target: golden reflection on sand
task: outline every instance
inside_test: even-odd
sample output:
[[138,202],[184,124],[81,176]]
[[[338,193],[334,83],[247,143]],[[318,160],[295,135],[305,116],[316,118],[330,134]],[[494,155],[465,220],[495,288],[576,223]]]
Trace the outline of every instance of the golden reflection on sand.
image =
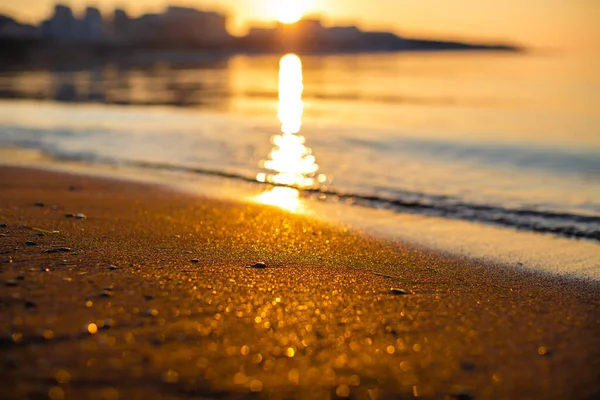
[[301,203],[298,190],[286,187],[275,187],[270,190],[265,191],[258,197],[258,201],[263,204],[276,206],[289,211],[294,212],[299,211]]
[[[301,188],[314,187],[317,179],[322,182],[324,176],[316,176],[319,168],[310,148],[305,146],[305,138],[299,134],[302,124],[304,105],[302,98],[303,90],[303,84],[302,63],[299,57],[293,54],[289,54],[282,57],[280,61],[279,78],[279,97],[278,116],[281,123],[281,134],[273,136],[271,140],[274,147],[269,154],[268,159],[261,162],[262,172],[257,175],[257,181]],[[293,212],[298,210],[301,204],[298,190],[290,187],[274,187],[261,194],[257,199],[260,203],[278,206]]]

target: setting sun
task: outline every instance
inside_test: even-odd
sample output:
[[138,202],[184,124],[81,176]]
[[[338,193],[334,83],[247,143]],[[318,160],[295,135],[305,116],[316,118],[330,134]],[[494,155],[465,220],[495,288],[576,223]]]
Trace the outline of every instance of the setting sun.
[[279,22],[288,24],[295,23],[303,17],[305,10],[305,8],[300,0],[277,0],[272,3],[272,7],[274,8],[276,18]]

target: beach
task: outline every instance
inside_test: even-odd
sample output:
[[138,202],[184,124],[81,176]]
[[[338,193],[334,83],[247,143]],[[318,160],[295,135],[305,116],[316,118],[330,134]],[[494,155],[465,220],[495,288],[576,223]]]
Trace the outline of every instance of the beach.
[[2,398],[102,399],[195,398],[318,398],[394,399],[423,398],[590,399],[600,395],[600,293],[597,281],[561,277],[448,255],[368,235],[339,224],[326,223],[269,206],[198,196],[158,185],[25,168],[0,167],[0,258],[1,294],[0,333]]

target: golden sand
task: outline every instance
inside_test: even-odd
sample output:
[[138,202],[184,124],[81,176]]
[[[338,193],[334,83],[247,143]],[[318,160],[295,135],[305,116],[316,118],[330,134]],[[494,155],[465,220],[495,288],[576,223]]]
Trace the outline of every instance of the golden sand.
[[[296,216],[268,206],[219,201],[174,192],[161,187],[19,168],[0,168],[0,243],[0,334],[1,390],[3,398],[200,398],[364,398],[368,399],[425,398],[591,398],[600,393],[600,307],[598,283],[555,278],[432,253]],[[252,268],[257,262],[264,262],[267,268]]]

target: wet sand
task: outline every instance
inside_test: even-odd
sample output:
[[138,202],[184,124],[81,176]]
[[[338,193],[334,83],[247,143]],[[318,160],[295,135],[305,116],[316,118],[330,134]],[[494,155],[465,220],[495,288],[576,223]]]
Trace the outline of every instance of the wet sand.
[[[557,278],[428,252],[290,214],[271,207],[214,200],[176,192],[163,187],[28,169],[1,167],[0,172],[0,389],[0,398],[106,399],[247,398],[325,399],[329,398],[386,399],[430,398],[585,399],[600,396],[600,288],[597,282]],[[248,268],[261,260],[268,268]]]

